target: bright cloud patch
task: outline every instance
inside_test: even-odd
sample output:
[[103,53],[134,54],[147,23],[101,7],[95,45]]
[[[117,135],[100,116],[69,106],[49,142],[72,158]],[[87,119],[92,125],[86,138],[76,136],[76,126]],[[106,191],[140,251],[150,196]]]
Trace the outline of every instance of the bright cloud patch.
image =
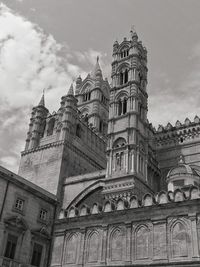
[[16,171],[19,163],[19,152],[23,149],[31,108],[33,104],[37,104],[45,87],[46,91],[46,99],[47,105],[51,110],[58,108],[60,97],[67,92],[69,85],[74,77],[84,72],[79,67],[68,61],[59,55],[62,51],[62,46],[56,42],[54,38],[50,35],[46,35],[40,28],[12,11],[1,3],[0,8],[0,78],[1,97],[0,102],[0,121],[1,125],[0,132],[0,147],[1,149],[0,164],[12,170]]
[[[38,103],[42,93],[43,89],[46,89],[45,98],[49,111],[58,110],[61,96],[66,94],[71,82],[80,74],[83,78],[95,62],[97,55],[104,57],[102,53],[91,49],[87,52],[82,53],[69,50],[67,44],[63,46],[57,43],[53,36],[47,35],[36,25],[15,13],[2,3],[0,9],[0,88],[1,92],[0,105],[0,164],[16,172],[19,164],[20,151],[22,151],[25,143],[26,135],[32,106]],[[76,63],[82,63],[80,68]],[[102,59],[102,68],[105,65]]]

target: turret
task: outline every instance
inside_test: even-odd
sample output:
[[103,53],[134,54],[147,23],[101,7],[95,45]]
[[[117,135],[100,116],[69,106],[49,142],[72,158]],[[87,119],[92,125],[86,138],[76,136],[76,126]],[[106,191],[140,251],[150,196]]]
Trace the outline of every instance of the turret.
[[67,95],[63,96],[61,99],[62,119],[61,117],[62,125],[62,139],[69,138],[70,134],[74,133],[71,131],[75,122],[77,114],[77,100],[74,95],[74,92],[73,85],[72,83],[68,91]]
[[82,79],[80,75],[79,76],[76,81],[76,88],[75,95],[79,94],[82,82]]
[[25,146],[25,150],[31,149],[37,147],[39,144],[39,142],[44,133],[46,122],[46,118],[49,111],[48,110],[45,106],[44,93],[43,94],[37,106],[33,107],[30,120],[29,126],[29,130],[27,134],[26,144]]

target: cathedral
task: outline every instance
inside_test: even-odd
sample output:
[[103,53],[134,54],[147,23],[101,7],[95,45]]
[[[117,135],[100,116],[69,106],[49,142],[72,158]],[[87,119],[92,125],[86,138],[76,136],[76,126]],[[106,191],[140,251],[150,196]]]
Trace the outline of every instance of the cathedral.
[[[104,78],[98,56],[93,71],[83,79],[79,76],[69,89],[66,95],[62,96],[58,111],[51,114],[45,105],[44,94],[37,106],[33,107],[24,148],[22,152],[18,176],[4,169],[0,169],[0,182],[5,180],[14,185],[15,197],[6,198],[8,187],[2,185],[1,194],[0,233],[0,266],[9,267],[23,267],[36,266],[40,267],[117,266],[156,266],[154,267],[171,266],[200,267],[200,119],[197,115],[192,122],[187,117],[184,123],[177,121],[174,126],[169,123],[165,126],[159,125],[157,131],[147,119],[148,107],[147,50],[139,39],[135,30],[131,30],[129,37],[120,42],[115,41],[113,45],[112,58],[111,84]],[[35,215],[37,219],[33,226]],[[37,202],[39,206],[33,206]]]

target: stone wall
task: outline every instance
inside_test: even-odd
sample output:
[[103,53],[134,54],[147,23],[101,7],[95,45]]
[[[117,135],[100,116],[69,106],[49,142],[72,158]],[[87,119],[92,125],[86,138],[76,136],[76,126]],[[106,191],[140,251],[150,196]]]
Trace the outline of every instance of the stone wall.
[[199,190],[194,188],[186,195],[180,190],[175,192],[173,196],[169,194],[160,193],[153,201],[149,194],[144,197],[140,206],[129,203],[125,204],[124,200],[120,200],[115,203],[107,201],[103,207],[82,207],[72,215],[72,210],[68,211],[67,217],[56,221],[55,227],[54,248],[51,266],[113,266],[131,265],[138,266],[199,266],[200,262],[200,212],[199,208],[200,200]]

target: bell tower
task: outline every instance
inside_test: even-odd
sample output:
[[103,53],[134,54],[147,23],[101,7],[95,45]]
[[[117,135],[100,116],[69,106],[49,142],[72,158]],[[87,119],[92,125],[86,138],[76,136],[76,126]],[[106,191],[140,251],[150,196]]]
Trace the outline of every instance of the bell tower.
[[129,41],[126,37],[120,44],[116,40],[113,46],[112,76],[112,87],[110,93],[109,118],[108,127],[107,164],[106,184],[103,192],[109,197],[114,197],[120,193],[130,195],[131,193],[140,195],[152,190],[148,187],[147,170],[148,154],[147,131],[147,111],[148,107],[147,103],[148,95],[146,91],[147,81],[147,53],[146,49],[138,39],[137,33],[131,29]]

